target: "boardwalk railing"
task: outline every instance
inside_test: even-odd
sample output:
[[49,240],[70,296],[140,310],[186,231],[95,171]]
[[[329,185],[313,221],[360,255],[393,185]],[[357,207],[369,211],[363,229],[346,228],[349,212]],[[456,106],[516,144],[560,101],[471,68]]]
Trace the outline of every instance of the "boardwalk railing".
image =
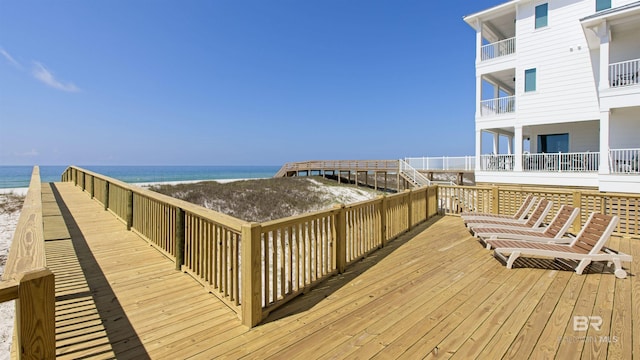
[[457,186],[439,185],[438,190],[439,195],[438,200],[440,211],[450,215],[471,211],[505,214],[511,214],[515,213],[527,195],[531,194],[539,197],[543,197],[553,201],[554,208],[544,221],[549,222],[563,204],[580,207],[581,213],[574,223],[572,231],[577,232],[582,226],[592,212],[597,212],[617,216],[621,219],[614,233],[621,236],[640,237],[640,195],[618,193],[604,193],[596,191],[572,189],[539,188],[535,187],[483,186]]
[[55,359],[55,292],[54,275],[46,266],[44,242],[40,170],[36,165],[33,170],[30,184],[16,228],[2,279],[0,283],[0,302],[16,300],[15,333],[12,345],[12,351],[18,358],[37,359]]
[[63,173],[62,180],[73,182],[121,220],[132,230],[175,261],[176,269],[187,272],[238,314],[246,326],[255,326],[275,309],[336,272],[343,272],[345,268],[420,223],[437,214],[437,187],[425,187],[350,205],[263,223],[250,223],[170,197],[147,190],[98,174],[72,166]]
[[316,161],[292,162],[284,164],[274,177],[281,177],[300,172],[323,171],[327,170],[360,171],[376,171],[397,172],[399,169],[398,160],[328,160],[326,161]]

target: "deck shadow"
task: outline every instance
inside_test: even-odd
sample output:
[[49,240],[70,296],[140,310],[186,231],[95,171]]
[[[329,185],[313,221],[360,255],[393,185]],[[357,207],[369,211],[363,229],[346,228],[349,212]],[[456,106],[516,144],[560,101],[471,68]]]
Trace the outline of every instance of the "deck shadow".
[[[76,274],[74,281],[78,282],[78,289],[56,297],[56,335],[60,338],[67,338],[65,344],[56,344],[57,351],[59,356],[69,356],[79,359],[112,353],[118,359],[131,357],[123,353],[135,349],[135,359],[150,359],[119,301],[91,251],[86,239],[61,196],[55,184],[51,182],[51,188],[56,201],[60,209],[71,238],[71,248],[66,248],[67,252],[62,251],[57,255],[56,262],[60,261],[62,267],[79,266],[84,276],[79,281]],[[69,336],[74,330],[65,328],[65,326],[73,328],[79,324],[73,322],[74,316],[82,311],[73,308],[81,304],[92,310],[92,304],[98,314],[91,320],[86,320],[87,324],[94,323],[96,327],[94,332],[75,337]],[[58,312],[72,315],[66,320],[59,320],[61,316]],[[75,349],[68,351],[59,351],[71,347]],[[56,283],[61,280],[56,273]],[[51,268],[55,272],[56,265],[52,264]],[[58,307],[65,307],[63,312]],[[106,335],[99,335],[102,331]],[[63,324],[70,321],[69,325]],[[71,252],[75,252],[75,258]]]
[[424,231],[444,216],[438,215],[422,223],[391,241],[386,244],[386,246],[373,252],[364,258],[352,264],[346,268],[344,273],[332,276],[320,282],[316,285],[308,292],[297,297],[286,304],[270,313],[260,324],[264,324],[288,317],[303,312],[308,311],[324,299],[352,281],[369,269],[411,240],[417,235]]

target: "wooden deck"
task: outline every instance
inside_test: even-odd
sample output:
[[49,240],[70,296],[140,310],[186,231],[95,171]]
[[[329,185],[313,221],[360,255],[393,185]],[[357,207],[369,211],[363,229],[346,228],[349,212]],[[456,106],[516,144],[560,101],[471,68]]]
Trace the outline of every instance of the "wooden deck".
[[[242,325],[234,313],[187,275],[174,270],[174,264],[136,235],[71,183],[54,183],[51,188],[43,185],[43,192],[47,265],[56,275],[56,328],[57,354],[59,358],[242,358],[404,358],[451,357],[460,359],[479,358],[575,358],[586,357],[620,359],[640,358],[640,249],[640,241],[614,237],[608,246],[635,256],[633,265],[624,264],[630,274],[626,279],[617,279],[607,267],[592,265],[586,275],[579,276],[550,261],[517,261],[514,270],[507,270],[467,232],[459,218],[451,216],[435,218],[348,269],[346,273],[332,278],[271,314],[263,324],[250,330]],[[601,330],[574,331],[574,316],[601,316]]]

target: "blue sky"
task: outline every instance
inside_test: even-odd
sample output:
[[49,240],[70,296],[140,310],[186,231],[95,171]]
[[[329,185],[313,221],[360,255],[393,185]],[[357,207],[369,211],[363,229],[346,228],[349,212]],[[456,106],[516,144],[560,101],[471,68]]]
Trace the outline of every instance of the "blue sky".
[[0,1],[0,165],[57,165],[80,164],[107,165],[279,165],[285,162],[321,159],[393,159],[411,156],[471,155],[474,151],[475,33],[461,18],[504,1],[305,0],[119,1]]

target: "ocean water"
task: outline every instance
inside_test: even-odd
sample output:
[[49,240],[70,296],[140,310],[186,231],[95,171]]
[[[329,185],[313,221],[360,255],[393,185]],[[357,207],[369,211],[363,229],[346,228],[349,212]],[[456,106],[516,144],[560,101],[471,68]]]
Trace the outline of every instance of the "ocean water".
[[[273,177],[281,166],[88,166],[79,166],[79,167],[129,183],[148,182],[180,181],[221,179],[262,178]],[[29,166],[0,166],[0,188],[13,188],[28,187],[33,167]],[[41,182],[54,182],[59,181],[67,166],[40,166]]]

